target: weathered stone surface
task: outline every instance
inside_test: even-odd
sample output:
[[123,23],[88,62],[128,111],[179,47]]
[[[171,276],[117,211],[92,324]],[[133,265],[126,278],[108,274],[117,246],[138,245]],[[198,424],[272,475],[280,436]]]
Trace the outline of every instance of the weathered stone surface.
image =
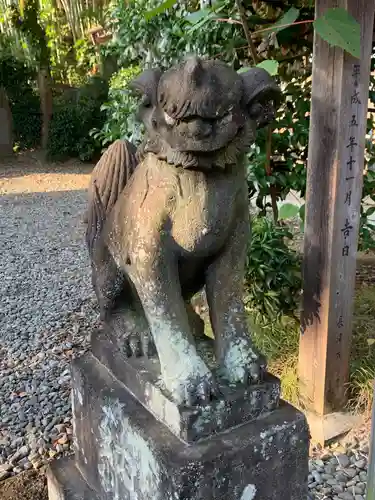
[[73,362],[73,393],[77,465],[83,475],[102,500],[127,499],[158,500],[301,500],[307,496],[308,452],[308,432],[304,416],[287,404],[283,404],[269,415],[193,444],[184,443],[159,422],[90,354]]
[[[277,408],[280,395],[280,381],[276,378],[267,373],[262,383],[248,386],[234,385],[230,386],[216,374],[220,394],[218,398],[203,405],[198,405],[191,407],[176,404],[163,388],[159,360],[155,358],[150,359],[143,357],[127,357],[123,352],[120,339],[114,338],[112,332],[96,331],[93,335],[91,341],[93,355],[113,373],[117,379],[129,387],[138,400],[145,406],[174,433],[183,440],[192,441],[212,435],[245,422],[248,422]],[[212,341],[208,339],[197,342],[197,350],[209,367],[214,371],[214,360],[212,356]]]
[[[265,69],[253,68],[240,75],[229,66],[217,60],[202,60],[196,57],[190,57],[166,71],[146,70],[133,83],[133,88],[140,93],[139,117],[145,125],[146,135],[139,158],[143,158],[133,170],[136,155],[128,143],[111,146],[93,175],[98,177],[98,185],[93,187],[88,209],[87,243],[92,263],[93,281],[104,323],[108,329],[125,334],[127,356],[149,356],[152,350],[159,358],[163,383],[176,404],[191,406],[205,403],[218,395],[217,380],[197,351],[188,310],[193,296],[205,287],[214,337],[217,363],[229,382],[246,386],[260,382],[266,370],[266,361],[253,344],[248,327],[243,301],[244,266],[250,232],[245,157],[255,139],[256,130],[272,121],[280,99],[280,90]],[[132,173],[129,179],[119,171]]]
[[73,458],[69,457],[53,462],[50,467],[47,473],[48,485],[48,494],[49,500],[100,500],[92,488],[89,487],[77,468]]

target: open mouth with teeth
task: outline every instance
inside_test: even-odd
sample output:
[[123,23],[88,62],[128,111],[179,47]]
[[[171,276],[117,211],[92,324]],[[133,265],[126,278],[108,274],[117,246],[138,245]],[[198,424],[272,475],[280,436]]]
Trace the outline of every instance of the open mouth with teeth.
[[231,139],[227,138],[224,145],[214,150],[212,148],[208,151],[202,151],[202,145],[198,142],[196,151],[186,150],[186,145],[182,151],[174,148],[159,134],[151,134],[143,145],[143,154],[150,153],[154,153],[160,159],[164,160],[177,167],[202,170],[222,170],[231,165],[238,163],[240,156],[249,149],[255,138],[255,126],[251,123],[247,122],[237,128],[236,133]]
[[212,153],[228,146],[231,141],[233,141],[243,128],[245,124],[245,117],[241,111],[235,113],[230,112],[219,118],[215,119],[209,119],[198,116],[191,116],[178,120],[171,117],[164,111],[163,115],[165,126],[159,126],[160,134],[163,139],[174,149],[180,152],[193,153]]

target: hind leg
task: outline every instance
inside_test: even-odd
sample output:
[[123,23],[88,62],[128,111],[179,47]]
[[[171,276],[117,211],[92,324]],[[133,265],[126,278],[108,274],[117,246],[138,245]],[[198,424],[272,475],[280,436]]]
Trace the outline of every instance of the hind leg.
[[96,254],[92,263],[92,281],[99,305],[100,309],[100,317],[105,328],[113,334],[113,338],[119,343],[119,347],[124,354],[129,357],[133,356],[137,357],[142,356],[151,357],[155,355],[156,351],[151,335],[148,324],[138,297],[136,290],[127,276],[122,270],[118,268],[114,260],[106,248],[102,248],[100,254]]
[[91,263],[92,275],[92,283],[98,301],[100,312],[100,318],[104,323],[107,321],[115,307],[118,299],[122,293],[125,283],[126,277],[116,265],[112,257],[106,248],[102,248],[100,252],[95,252]]
[[[118,268],[114,260],[106,248],[102,248],[95,256],[92,263],[92,281],[99,305],[100,311],[100,318],[106,327],[115,334],[116,338],[121,339],[122,349],[127,356],[141,356],[152,357],[156,355],[156,348],[141,304],[136,290],[124,272]],[[195,339],[206,339],[204,332],[204,321],[195,311],[190,301],[186,301],[185,306],[190,326]]]
[[[143,356],[150,358],[157,355],[156,349],[149,326],[140,303],[137,308],[131,307],[127,308],[123,305],[113,310],[112,315],[108,318],[110,329],[116,333],[116,337],[121,338],[122,346],[122,351],[129,357],[139,357]],[[193,335],[195,339],[207,339],[204,333],[204,322],[200,316],[195,312],[190,303],[186,303],[186,308]]]

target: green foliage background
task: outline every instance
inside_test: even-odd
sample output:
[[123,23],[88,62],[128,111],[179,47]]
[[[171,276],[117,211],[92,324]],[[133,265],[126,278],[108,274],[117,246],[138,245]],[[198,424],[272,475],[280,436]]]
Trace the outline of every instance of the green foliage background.
[[72,156],[80,158],[83,161],[89,161],[100,152],[101,146],[97,139],[90,133],[93,128],[97,127],[102,127],[105,121],[105,115],[101,108],[101,103],[106,100],[108,93],[108,84],[99,77],[93,77],[86,85],[80,88],[78,92],[68,97],[59,96],[55,98],[54,107],[54,113],[52,118],[47,148],[48,158],[62,160]]
[[137,76],[141,71],[140,66],[131,66],[121,69],[111,77],[109,84],[108,100],[101,106],[101,110],[106,113],[106,119],[105,123],[101,129],[95,129],[91,131],[91,135],[96,139],[100,141],[104,147],[119,139],[126,139],[137,145],[141,140],[142,134],[142,126],[135,119],[135,114],[137,106],[137,101],[130,93],[128,87],[129,82]]
[[41,131],[40,100],[32,85],[35,75],[34,71],[23,61],[14,57],[8,52],[4,51],[1,55],[0,60],[0,86],[5,88],[11,106],[14,132],[14,139],[17,147],[23,149],[33,147],[39,144]]

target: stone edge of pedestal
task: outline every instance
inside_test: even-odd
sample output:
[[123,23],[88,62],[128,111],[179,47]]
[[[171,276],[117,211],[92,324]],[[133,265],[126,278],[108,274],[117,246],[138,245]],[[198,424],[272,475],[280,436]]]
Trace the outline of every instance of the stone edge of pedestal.
[[176,435],[182,440],[191,443],[229,429],[268,414],[277,408],[280,400],[280,383],[279,379],[267,373],[263,383],[250,386],[244,390],[238,391],[229,399],[220,399],[195,408],[180,407],[168,398],[152,379],[146,370],[139,370],[133,362],[114,349],[108,336],[105,331],[96,331],[91,339],[92,345],[92,355],[121,383],[140,401],[142,405],[161,421]]
[[63,459],[52,461],[47,470],[48,500],[100,500],[100,499],[87,483],[80,473],[75,463],[75,456],[70,456]]

